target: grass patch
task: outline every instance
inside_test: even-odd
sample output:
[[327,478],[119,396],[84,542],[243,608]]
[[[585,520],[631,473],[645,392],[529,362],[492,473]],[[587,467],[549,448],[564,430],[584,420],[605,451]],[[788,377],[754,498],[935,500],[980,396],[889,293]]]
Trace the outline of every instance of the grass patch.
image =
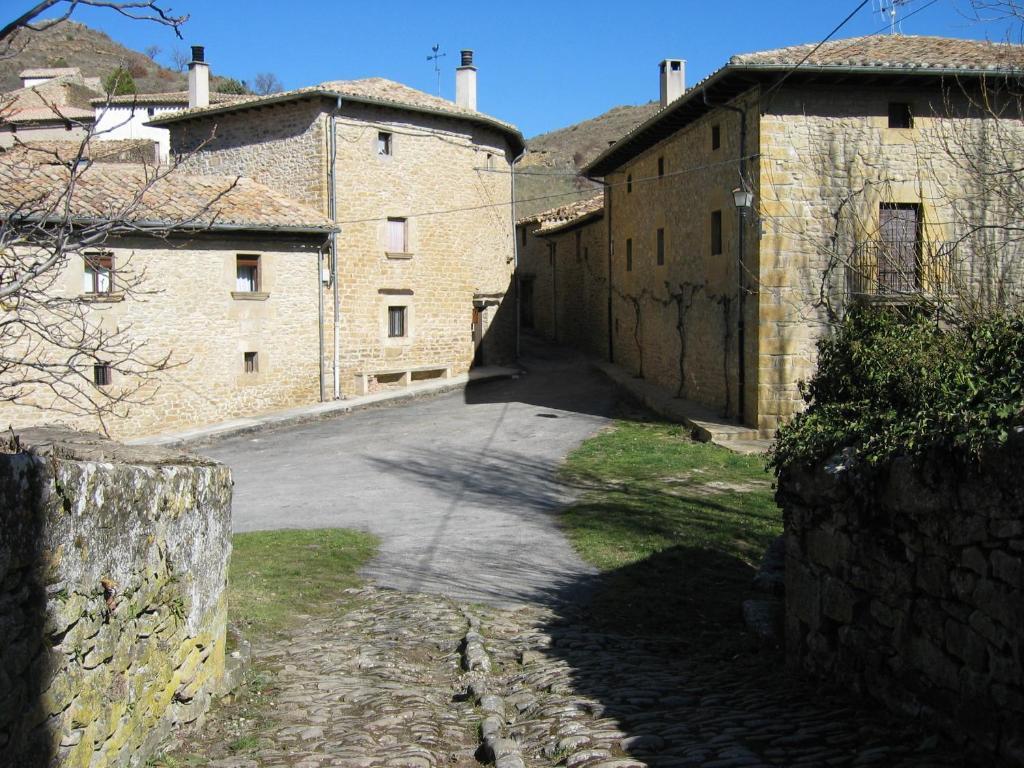
[[291,530],[245,533],[234,535],[228,588],[229,620],[249,636],[278,632],[292,625],[294,617],[300,615],[321,615],[338,610],[338,602],[344,598],[343,590],[361,583],[355,572],[376,552],[377,539],[370,534],[342,529]]
[[619,421],[611,429],[586,442],[566,460],[562,477],[583,491],[580,501],[565,512],[561,523],[582,557],[602,570],[592,607],[597,622],[646,631],[713,633],[742,629],[740,606],[764,549],[782,530],[781,512],[774,502],[772,486],[763,457],[738,455],[715,445],[693,442],[679,424]]

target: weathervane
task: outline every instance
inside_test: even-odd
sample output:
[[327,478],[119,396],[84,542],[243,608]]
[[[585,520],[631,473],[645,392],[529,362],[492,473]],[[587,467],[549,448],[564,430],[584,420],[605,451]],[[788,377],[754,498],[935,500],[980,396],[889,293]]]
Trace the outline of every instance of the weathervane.
[[437,95],[441,96],[441,69],[439,63],[439,59],[446,56],[446,53],[440,53],[440,44],[436,44],[432,47],[433,55],[427,57],[427,61],[433,61],[437,80]]

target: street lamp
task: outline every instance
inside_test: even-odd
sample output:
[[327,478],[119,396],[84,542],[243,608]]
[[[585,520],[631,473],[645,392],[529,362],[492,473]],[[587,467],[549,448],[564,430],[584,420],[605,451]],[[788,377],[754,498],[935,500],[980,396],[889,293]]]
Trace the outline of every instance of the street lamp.
[[745,268],[744,260],[745,220],[753,204],[753,194],[744,184],[732,192],[739,218],[737,230],[737,292],[738,296],[737,321],[737,421],[743,424],[745,415],[745,316],[746,312],[745,301],[747,291],[744,278]]

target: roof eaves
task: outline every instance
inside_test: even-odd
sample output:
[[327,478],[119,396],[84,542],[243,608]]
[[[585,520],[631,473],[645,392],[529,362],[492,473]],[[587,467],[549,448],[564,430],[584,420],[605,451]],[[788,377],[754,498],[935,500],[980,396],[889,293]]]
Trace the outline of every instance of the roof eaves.
[[604,215],[604,209],[601,208],[585,213],[575,218],[547,227],[543,225],[533,232],[534,236],[541,237],[566,232],[589,223],[592,221],[602,219]]

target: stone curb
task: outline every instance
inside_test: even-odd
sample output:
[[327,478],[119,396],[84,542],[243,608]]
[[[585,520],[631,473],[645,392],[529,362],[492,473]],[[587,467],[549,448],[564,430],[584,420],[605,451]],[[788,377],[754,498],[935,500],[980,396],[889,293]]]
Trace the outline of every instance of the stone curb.
[[489,691],[488,678],[492,668],[490,658],[484,646],[484,639],[480,632],[480,623],[478,618],[463,608],[462,612],[470,627],[462,643],[462,666],[471,678],[466,689],[483,711],[485,715],[479,726],[480,732],[482,759],[495,763],[495,768],[526,768],[518,743],[513,739],[502,735],[505,730],[507,707],[503,698]]

